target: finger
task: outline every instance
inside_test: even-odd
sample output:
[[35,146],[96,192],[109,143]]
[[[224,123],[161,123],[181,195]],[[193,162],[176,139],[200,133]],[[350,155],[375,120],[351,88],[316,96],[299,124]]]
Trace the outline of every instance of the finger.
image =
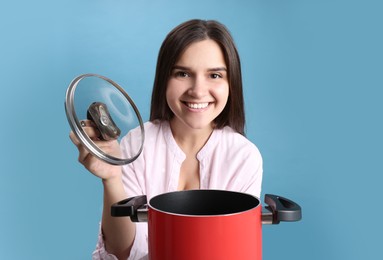
[[95,141],[95,144],[106,154],[116,157],[120,157],[122,156],[121,153],[120,146],[117,140],[111,140],[107,141]]
[[81,119],[80,124],[82,127],[88,127],[86,126],[94,127],[96,126],[93,121],[85,119],[86,120],[82,120]]
[[99,130],[94,127],[90,126],[85,126],[87,127],[83,127],[83,129],[86,134],[86,135],[93,140],[99,140],[100,135],[101,135],[99,131]]
[[98,140],[101,134],[100,133],[93,122],[89,120],[82,120],[81,119],[80,124],[82,127],[82,128],[88,136],[90,138],[94,140]]
[[78,161],[83,164],[86,159],[89,155],[89,151],[85,148],[74,133],[75,132],[71,131],[69,136],[70,136],[71,141],[75,144],[79,152]]
[[75,135],[73,131],[71,131],[69,135],[69,136],[71,140],[77,147],[81,144],[79,140],[76,135]]
[[78,146],[79,153],[78,160],[80,163],[84,165],[85,161],[87,160],[89,156],[93,156],[84,146],[80,145],[81,146]]
[[[98,135],[99,137],[99,132],[95,129],[91,127],[87,127],[87,129],[84,129],[86,134],[87,134],[89,138],[90,138],[94,141],[99,140]],[[82,146],[82,144],[78,138],[74,133],[72,130],[69,135],[70,138],[73,143],[78,147]]]

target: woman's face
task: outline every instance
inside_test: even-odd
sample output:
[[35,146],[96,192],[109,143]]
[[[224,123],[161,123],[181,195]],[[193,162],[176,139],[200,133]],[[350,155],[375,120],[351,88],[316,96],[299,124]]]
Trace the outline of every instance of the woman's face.
[[204,40],[192,44],[187,48],[173,68],[168,83],[166,93],[166,97],[168,105],[174,114],[171,123],[181,127],[188,127],[185,129],[212,129],[213,125],[213,121],[223,110],[227,102],[229,94],[229,86],[227,73],[227,69],[223,54],[218,44],[212,40]]

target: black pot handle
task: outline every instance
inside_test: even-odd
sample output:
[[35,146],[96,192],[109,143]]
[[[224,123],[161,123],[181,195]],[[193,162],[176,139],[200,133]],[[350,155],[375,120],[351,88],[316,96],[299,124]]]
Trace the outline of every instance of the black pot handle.
[[[272,213],[271,218],[269,213],[262,214],[263,223],[268,224],[278,224],[282,221],[298,221],[302,219],[302,214],[301,207],[296,203],[286,198],[280,196],[269,194],[265,194],[265,202],[268,206],[264,207]],[[271,221],[266,221],[269,219]]]
[[116,217],[129,216],[133,222],[139,222],[142,220],[141,219],[138,213],[139,213],[139,209],[141,209],[145,207],[147,203],[147,199],[146,195],[142,195],[138,196],[129,198],[126,199],[116,203],[111,206],[111,216]]

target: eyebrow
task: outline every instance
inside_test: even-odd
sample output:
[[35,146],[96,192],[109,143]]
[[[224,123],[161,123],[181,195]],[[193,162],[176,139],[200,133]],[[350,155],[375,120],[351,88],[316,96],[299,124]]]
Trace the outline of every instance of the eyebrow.
[[[180,70],[184,70],[188,71],[192,70],[188,67],[178,65],[174,65],[176,66],[173,66],[172,70],[178,69]],[[215,72],[213,71],[227,71],[226,67],[215,67],[214,68],[210,68],[206,71],[212,72],[211,71]]]

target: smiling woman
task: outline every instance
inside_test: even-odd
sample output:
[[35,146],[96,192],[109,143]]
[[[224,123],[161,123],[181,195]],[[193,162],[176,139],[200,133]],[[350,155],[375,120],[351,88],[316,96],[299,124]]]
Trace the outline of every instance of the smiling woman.
[[[93,259],[148,259],[148,233],[147,226],[133,223],[128,218],[115,218],[110,215],[111,205],[128,197],[146,194],[148,199],[160,194],[179,190],[214,189],[244,192],[259,197],[261,192],[262,172],[262,159],[257,147],[244,137],[244,110],[240,61],[233,39],[225,26],[216,21],[190,20],[178,26],[167,35],[160,49],[152,95],[150,122],[145,122],[145,143],[140,156],[133,162],[125,166],[111,166],[90,155],[72,134],[71,139],[78,147],[82,164],[96,176],[102,179],[104,191],[104,204],[100,235],[96,250],[93,255]],[[141,133],[138,128],[131,131],[122,139],[119,147],[110,147],[110,149],[120,149],[125,156],[136,150]],[[88,133],[96,133],[87,126]],[[95,134],[91,138],[98,139]]]

